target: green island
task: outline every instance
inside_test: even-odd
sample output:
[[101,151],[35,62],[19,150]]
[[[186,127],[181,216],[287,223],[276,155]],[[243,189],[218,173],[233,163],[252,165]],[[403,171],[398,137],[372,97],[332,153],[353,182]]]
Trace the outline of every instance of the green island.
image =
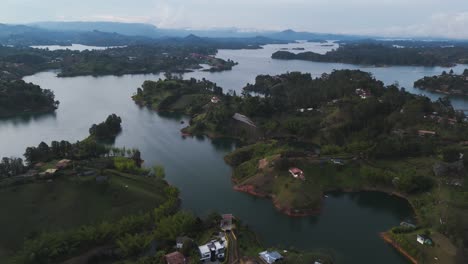
[[113,48],[102,50],[86,50],[82,51],[64,50],[48,50],[18,47],[0,46],[0,77],[7,80],[16,79],[45,70],[59,70],[58,77],[68,77],[90,75],[98,76],[105,75],[112,75],[158,73],[163,71],[170,72],[187,72],[202,68],[201,64],[208,65],[206,70],[214,72],[219,71],[231,70],[237,63],[233,61],[220,59],[215,57],[217,50],[226,46],[215,42],[208,42],[197,45],[190,45],[191,42],[177,44],[167,43],[133,45],[117,48]]
[[[36,147],[28,147],[24,154],[26,163],[20,158],[3,158],[0,163],[0,196],[8,213],[1,218],[0,263],[55,263],[142,263],[163,264],[171,259],[175,261],[182,259],[189,263],[199,263],[202,249],[208,245],[217,245],[215,258],[230,263],[261,263],[258,253],[266,250],[259,242],[255,233],[232,215],[220,215],[214,211],[202,219],[180,209],[179,191],[165,181],[164,167],[144,168],[139,150],[111,147],[100,144],[93,132],[97,126],[103,127],[101,135],[111,137],[115,134],[110,123],[120,124],[121,118],[112,113],[102,124],[92,126],[90,137],[75,143],[64,141],[54,141],[49,144],[42,142]],[[330,256],[321,252],[304,252],[293,250],[281,250],[282,263],[308,263],[312,261],[320,261],[325,264],[331,264],[333,260]],[[269,252],[281,251],[273,248]]]
[[89,130],[90,136],[93,137],[97,140],[108,141],[113,142],[118,134],[122,131],[121,125],[122,119],[118,116],[116,114],[112,114],[107,117],[105,121],[99,124],[93,124]]
[[[232,178],[235,190],[271,199],[278,210],[292,216],[302,216],[319,213],[322,202],[328,191],[354,192],[361,191],[382,191],[408,199],[416,214],[416,223],[407,223],[411,228],[397,227],[383,234],[383,238],[416,262],[422,263],[437,256],[441,263],[454,263],[467,238],[465,233],[468,216],[465,211],[468,190],[465,184],[468,162],[468,124],[463,113],[454,110],[447,97],[433,102],[427,97],[411,94],[395,85],[386,86],[368,73],[356,70],[338,70],[315,79],[309,74],[295,72],[274,76],[262,75],[257,77],[255,84],[248,84],[240,97],[233,93],[221,94],[219,89],[214,90],[215,84],[204,81],[169,79],[154,82],[146,81],[133,98],[136,102],[163,111],[178,111],[191,115],[190,125],[181,131],[186,135],[208,135],[212,137],[233,137],[242,140],[244,146],[227,155],[224,160],[234,168]],[[418,235],[425,235],[436,245],[435,250],[416,241]]]
[[455,74],[452,69],[448,74],[445,70],[441,75],[429,77],[429,76],[423,78],[415,81],[414,86],[417,88],[430,91],[432,92],[441,93],[449,95],[455,95],[468,96],[468,69],[465,69],[463,73],[459,75]]
[[24,114],[50,113],[57,109],[59,102],[55,100],[55,95],[51,90],[43,89],[39,86],[31,83],[27,83],[21,80],[16,80],[8,81],[0,80],[0,118],[9,117]]
[[312,52],[302,52],[297,54],[287,51],[278,51],[271,55],[273,59],[290,60],[302,60],[320,62],[328,62],[384,66],[392,65],[413,66],[440,66],[449,67],[458,64],[466,63],[468,59],[466,56],[468,48],[462,46],[456,47],[414,46],[416,47],[396,47],[389,45],[374,43],[346,43],[338,48],[328,52],[324,55]]

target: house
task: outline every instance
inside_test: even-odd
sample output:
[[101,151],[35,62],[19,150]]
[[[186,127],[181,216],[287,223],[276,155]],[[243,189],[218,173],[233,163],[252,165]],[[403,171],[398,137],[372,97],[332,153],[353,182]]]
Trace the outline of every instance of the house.
[[355,93],[362,99],[366,99],[372,96],[372,94],[368,91],[361,88],[359,88],[355,90]]
[[208,243],[199,247],[200,256],[200,260],[202,261],[209,260],[214,260],[219,259],[221,260],[225,258],[226,247],[226,243],[227,244],[225,240],[219,241],[213,240]]
[[200,260],[202,261],[206,260],[210,260],[212,256],[211,251],[208,245],[203,245],[199,247],[200,257],[201,255]]
[[179,252],[175,252],[165,255],[165,259],[167,264],[185,264],[186,262],[185,258],[183,254]]
[[416,224],[415,226],[414,224],[407,222],[404,221],[400,223],[400,226],[410,228],[416,228]]
[[431,239],[427,236],[426,235],[418,234],[417,237],[417,242],[423,245],[432,245],[433,243]]
[[70,165],[71,161],[72,160],[64,159],[62,160],[61,160],[56,164],[56,168],[59,169],[64,169],[68,167]]
[[422,137],[427,136],[435,136],[436,134],[437,133],[433,131],[423,130],[418,130],[418,135]]
[[232,225],[233,219],[234,218],[232,214],[223,214],[220,226],[223,231],[230,231],[232,229]]
[[55,174],[57,171],[57,169],[48,169],[44,172],[46,176],[47,175],[55,175]]
[[345,165],[344,161],[340,159],[332,159],[330,160],[333,164],[342,166]]
[[302,180],[305,180],[305,178],[304,174],[302,170],[298,168],[290,168],[289,171],[291,175],[295,178],[298,178]]
[[260,253],[259,252],[259,257],[265,262],[268,264],[271,264],[276,262],[284,258],[277,252],[275,251],[271,252],[265,251]]
[[213,96],[211,99],[211,102],[215,104],[219,103],[220,101],[220,100],[217,96]]

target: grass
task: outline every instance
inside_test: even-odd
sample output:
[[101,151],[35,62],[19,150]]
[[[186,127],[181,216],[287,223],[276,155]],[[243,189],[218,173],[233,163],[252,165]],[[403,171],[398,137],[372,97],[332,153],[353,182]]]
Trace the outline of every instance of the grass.
[[39,181],[23,185],[9,187],[0,189],[0,199],[2,203],[2,215],[0,222],[0,263],[5,263],[7,258],[21,247],[25,239],[34,237],[41,232],[61,230],[98,222],[105,220],[114,220],[126,215],[141,212],[154,208],[165,200],[165,195],[159,192],[166,185],[163,181],[146,178],[142,176],[135,176],[112,170],[104,170],[103,175],[108,176],[109,180],[104,183],[97,183],[94,176],[87,177],[71,176],[58,176],[53,182]]
[[392,238],[404,249],[414,257],[422,263],[430,263],[434,262],[441,263],[456,263],[456,249],[453,245],[446,237],[439,233],[433,230],[430,230],[431,235],[430,236],[434,243],[432,246],[419,244],[416,240],[417,234],[422,234],[424,230],[418,230],[413,232],[401,234],[396,234],[389,232]]

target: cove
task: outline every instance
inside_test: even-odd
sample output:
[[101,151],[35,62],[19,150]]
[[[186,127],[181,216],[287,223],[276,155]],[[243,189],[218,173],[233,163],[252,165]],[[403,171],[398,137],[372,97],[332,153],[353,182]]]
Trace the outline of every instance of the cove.
[[233,190],[230,179],[231,169],[223,160],[224,155],[233,150],[236,145],[234,141],[225,139],[212,140],[202,137],[196,138],[183,138],[179,131],[184,126],[180,121],[188,121],[187,117],[175,114],[160,114],[134,104],[130,97],[138,86],[146,79],[159,79],[160,75],[128,75],[124,76],[57,78],[55,72],[43,72],[25,79],[54,91],[61,105],[55,114],[36,117],[9,119],[0,121],[0,135],[1,155],[10,155],[21,156],[27,146],[36,145],[41,141],[49,142],[58,139],[74,141],[85,137],[91,124],[102,121],[109,113],[115,113],[123,118],[123,131],[116,141],[117,146],[135,147],[141,150],[147,166],[161,164],[165,166],[168,181],[180,189],[183,208],[194,212],[199,215],[205,215],[213,211],[224,213],[233,213],[258,233],[260,240],[267,246],[293,247],[301,249],[322,249],[334,255],[339,263],[353,263],[357,259],[365,263],[374,263],[377,259],[381,263],[407,263],[405,259],[389,245],[379,238],[378,234],[406,219],[412,217],[412,210],[406,201],[397,197],[381,193],[369,192],[345,194],[331,194],[325,200],[322,213],[316,216],[300,218],[291,218],[278,212],[269,200],[256,198]]
[[[223,156],[236,147],[236,142],[227,139],[183,138],[179,131],[189,119],[184,115],[158,113],[135,105],[130,97],[145,80],[155,80],[163,76],[158,74],[92,77],[57,78],[55,72],[42,72],[24,79],[54,91],[61,104],[55,114],[22,117],[0,120],[0,156],[22,156],[26,147],[36,145],[41,141],[64,140],[75,141],[86,137],[91,124],[101,122],[111,113],[115,113],[123,118],[123,131],[116,140],[116,146],[141,149],[147,167],[158,164],[165,166],[168,181],[180,189],[184,209],[192,211],[199,215],[205,215],[212,211],[235,214],[258,234],[261,241],[267,246],[293,247],[301,249],[321,249],[334,255],[338,263],[407,263],[406,259],[377,236],[382,232],[413,216],[411,208],[405,200],[382,193],[370,192],[330,194],[325,200],[321,215],[300,218],[291,218],[278,212],[268,200],[233,191],[231,181],[231,168],[224,163]],[[271,51],[288,45],[266,45],[263,50],[241,50],[235,51],[221,50],[218,55],[240,62],[232,71],[217,73],[196,72],[188,73],[184,77],[208,78],[224,88],[239,91],[248,82],[253,82],[257,74],[277,74],[293,70],[311,72],[314,76],[340,68],[360,69],[373,72],[376,77],[389,84],[397,80],[411,92],[420,94],[420,90],[412,90],[412,82],[425,75],[439,74],[444,68],[407,67],[369,68],[354,65],[270,60]],[[454,98],[454,104],[461,108],[468,108],[463,98]],[[312,49],[328,49],[317,44],[305,43]],[[464,66],[458,66],[454,70],[460,73]],[[434,100],[439,95],[431,94]],[[290,44],[292,48],[300,44]]]

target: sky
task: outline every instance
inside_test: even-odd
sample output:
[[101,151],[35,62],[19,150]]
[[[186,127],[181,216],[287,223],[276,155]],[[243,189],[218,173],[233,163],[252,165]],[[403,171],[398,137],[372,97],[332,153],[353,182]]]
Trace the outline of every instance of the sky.
[[187,28],[198,29],[221,28],[237,28],[245,30],[279,30],[290,29],[315,32],[375,35],[401,37],[443,37],[468,39],[468,0],[72,0],[0,0],[0,23],[8,23],[19,24],[42,21],[108,21],[149,23],[162,28]]

